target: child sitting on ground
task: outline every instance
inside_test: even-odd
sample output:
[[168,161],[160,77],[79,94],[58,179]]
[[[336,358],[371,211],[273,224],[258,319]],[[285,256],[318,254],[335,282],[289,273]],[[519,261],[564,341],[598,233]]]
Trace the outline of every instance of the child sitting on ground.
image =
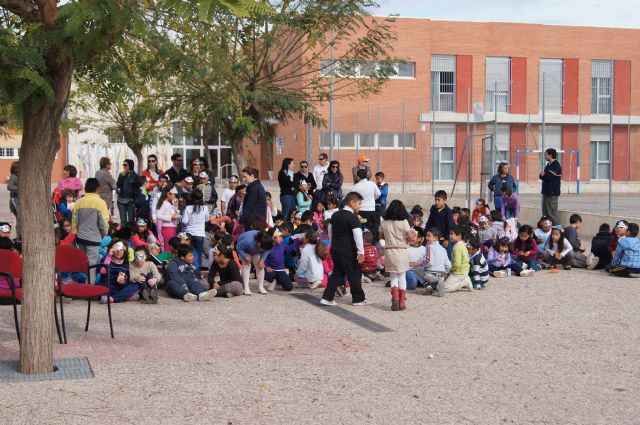
[[452,209],[452,213],[454,224],[458,224],[458,219],[460,215],[461,209],[459,206],[454,206]]
[[478,237],[482,245],[486,247],[485,251],[494,244],[497,239],[497,234],[495,229],[490,224],[489,218],[485,216],[479,217]]
[[445,290],[445,279],[451,268],[451,264],[446,249],[439,243],[442,236],[438,228],[429,228],[426,234],[427,250],[426,256],[425,273],[425,295],[429,295],[433,293],[439,296],[444,296]]
[[481,198],[476,201],[474,210],[471,215],[471,223],[475,224],[476,226],[479,225],[479,218],[483,216],[490,216],[490,209],[483,198]]
[[573,251],[573,259],[571,265],[578,268],[585,268],[592,270],[597,266],[599,259],[592,254],[586,255],[584,253],[586,248],[583,247],[578,235],[578,230],[582,224],[582,219],[580,215],[576,214],[572,214],[570,217],[570,225],[565,228],[564,233],[564,238],[571,244]]
[[166,268],[167,274],[166,290],[170,296],[183,299],[184,302],[206,301],[216,296],[218,290],[214,289],[207,291],[204,283],[197,272],[194,262],[194,250],[191,245],[181,244],[178,249],[176,257],[169,261]]
[[416,233],[416,237],[410,240],[410,244],[407,249],[409,256],[409,261],[410,269],[406,272],[407,290],[413,290],[418,287],[422,287],[424,282],[426,281],[425,272],[425,268],[427,261],[427,249],[424,245],[425,233],[423,229],[419,227],[413,227]]
[[468,242],[468,252],[470,256],[470,263],[471,267],[469,275],[475,289],[484,289],[489,279],[489,267],[482,253],[480,240],[476,237],[471,237]]
[[216,290],[216,296],[229,298],[243,294],[243,290],[242,279],[239,267],[233,259],[233,251],[223,244],[217,244],[212,249],[212,256],[213,260],[208,277],[208,282],[211,288]]
[[291,291],[293,287],[289,273],[285,264],[285,256],[295,251],[301,243],[300,239],[288,246],[284,241],[283,234],[278,228],[274,228],[269,231],[273,242],[273,246],[266,257],[265,264],[265,281],[270,283],[266,286],[268,291],[274,291],[277,284],[281,286],[284,291]]
[[546,245],[548,239],[551,234],[552,223],[548,216],[542,216],[539,221],[537,227],[534,232],[534,234],[538,248],[538,250],[541,254],[543,252]]
[[538,246],[533,238],[533,229],[528,225],[523,225],[518,232],[518,238],[513,243],[512,256],[515,263],[522,269],[530,269],[535,271],[539,271],[540,267],[537,262],[538,252]]
[[612,258],[616,250],[618,242],[621,238],[628,236],[628,228],[629,222],[625,220],[621,220],[616,223],[614,230],[614,233],[609,245],[608,249],[612,256]]
[[611,267],[609,271],[611,275],[619,277],[640,277],[640,240],[638,239],[639,227],[637,223],[629,223],[626,236],[619,239],[614,256],[611,263]]
[[508,273],[509,269],[517,276],[525,277],[534,275],[535,271],[531,269],[523,270],[520,264],[513,260],[509,251],[510,243],[507,238],[503,238],[498,241],[496,245],[489,250],[487,259],[490,271],[494,277],[499,278],[507,277]]
[[496,240],[501,238],[505,236],[505,224],[503,220],[503,216],[499,210],[493,210],[490,214],[490,222],[491,226],[495,229],[496,235]]
[[134,249],[134,261],[129,264],[129,272],[130,280],[140,286],[140,293],[142,297],[142,302],[149,304],[158,304],[158,285],[162,278],[156,266],[153,262],[147,260],[147,250],[144,246],[140,246]]
[[451,273],[444,283],[444,291],[441,292],[439,287],[438,295],[443,297],[445,292],[455,292],[467,287],[468,291],[473,291],[473,285],[469,276],[470,266],[469,255],[463,238],[466,230],[461,226],[453,226],[449,235],[453,248],[451,267]]
[[365,253],[363,262],[361,265],[361,269],[363,273],[363,282],[370,283],[374,280],[383,279],[382,275],[378,272],[382,269],[378,252],[374,244],[374,236],[370,231],[366,231],[363,233],[364,247]]
[[[300,258],[295,276],[296,283],[302,285],[307,285],[311,289],[315,289],[321,286],[324,274],[323,261],[327,259],[328,253],[324,244],[320,237],[318,232],[314,231],[308,231],[304,237],[304,244],[300,251]],[[366,256],[366,247],[365,254]]]
[[604,223],[599,226],[599,231],[592,240],[591,245],[591,251],[599,260],[595,268],[596,269],[603,269],[611,263],[612,256],[608,249],[608,247],[611,242],[612,237],[610,225],[608,223]]
[[552,228],[551,235],[547,242],[543,256],[544,260],[549,264],[551,268],[556,268],[559,263],[563,265],[565,270],[571,270],[571,266],[573,259],[573,250],[571,245],[564,237],[564,230],[561,225],[557,225]]

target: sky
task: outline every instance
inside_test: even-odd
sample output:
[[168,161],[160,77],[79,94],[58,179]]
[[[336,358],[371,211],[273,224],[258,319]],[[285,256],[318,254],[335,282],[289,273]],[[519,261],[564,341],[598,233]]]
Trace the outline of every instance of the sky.
[[598,0],[594,1],[584,0],[514,0],[508,1],[488,0],[378,0],[380,7],[369,10],[373,15],[386,15],[396,13],[404,17],[417,17],[446,20],[536,23],[543,24],[616,27],[621,28],[640,28],[640,0]]

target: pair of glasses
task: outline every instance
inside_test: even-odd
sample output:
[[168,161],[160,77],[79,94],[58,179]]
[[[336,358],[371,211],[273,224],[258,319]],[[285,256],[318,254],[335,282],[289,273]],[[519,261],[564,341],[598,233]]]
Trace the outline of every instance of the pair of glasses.
[[305,169],[309,167],[305,165],[303,165],[305,166],[301,165],[300,168],[305,168]]
[[340,167],[338,166],[333,166],[330,168],[334,169],[338,169]]
[[124,163],[126,164],[122,164],[122,166],[126,168],[127,166],[128,168],[128,164]]
[[155,163],[158,161],[154,160],[148,160],[149,163]]

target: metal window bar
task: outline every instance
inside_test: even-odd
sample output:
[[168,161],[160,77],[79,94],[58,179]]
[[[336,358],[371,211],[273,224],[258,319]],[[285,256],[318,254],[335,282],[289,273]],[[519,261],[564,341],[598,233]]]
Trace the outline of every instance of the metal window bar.
[[[511,58],[497,57],[488,57],[486,60],[486,96],[487,112],[502,112],[510,112],[511,100]],[[495,103],[498,105],[494,105],[494,95],[495,97]]]
[[456,56],[451,56],[433,55],[431,61],[431,70],[432,82],[431,86],[432,102],[432,110],[439,111],[446,111],[455,112],[456,108],[455,100],[456,96]]
[[592,99],[591,112],[597,114],[608,114],[611,110],[611,93],[613,72],[611,61],[595,60],[592,63]]
[[[542,112],[543,98],[545,105],[545,112],[550,113],[562,113],[564,88],[563,71],[564,66],[562,59],[540,59],[540,72],[539,76],[540,80],[539,90],[540,98],[539,105]],[[543,75],[545,80],[543,85]]]

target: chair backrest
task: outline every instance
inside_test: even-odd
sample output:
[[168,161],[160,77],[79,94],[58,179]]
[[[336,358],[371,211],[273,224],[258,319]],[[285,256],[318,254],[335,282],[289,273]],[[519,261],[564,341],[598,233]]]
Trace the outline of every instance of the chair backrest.
[[21,278],[23,265],[22,264],[22,258],[15,251],[9,250],[0,249],[0,272],[9,273],[15,278]]
[[56,247],[55,267],[58,272],[63,273],[88,273],[88,258],[84,252],[77,248],[71,245],[60,245]]

